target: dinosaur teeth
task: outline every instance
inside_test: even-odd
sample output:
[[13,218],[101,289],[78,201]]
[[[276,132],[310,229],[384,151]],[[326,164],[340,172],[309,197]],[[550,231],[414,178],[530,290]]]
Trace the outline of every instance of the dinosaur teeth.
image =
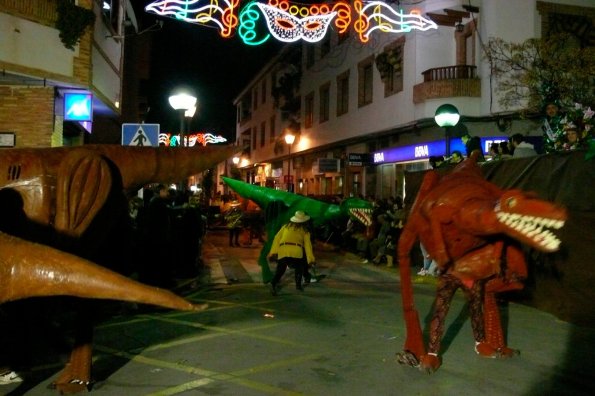
[[507,213],[498,211],[496,214],[498,220],[509,228],[513,229],[517,232],[521,233],[529,238],[542,247],[547,250],[557,250],[561,242],[551,231],[550,232],[547,228],[559,229],[564,226],[564,222],[565,221],[532,216],[525,216],[515,213]]
[[371,217],[372,210],[371,209],[363,208],[359,209],[355,208],[351,208],[353,209],[349,209],[349,212],[357,219],[366,226],[370,226],[372,224]]

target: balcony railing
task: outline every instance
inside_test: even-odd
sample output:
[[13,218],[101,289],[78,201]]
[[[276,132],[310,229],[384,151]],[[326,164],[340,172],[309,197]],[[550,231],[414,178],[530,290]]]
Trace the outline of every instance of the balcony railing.
[[459,79],[472,79],[477,78],[476,73],[476,66],[468,65],[458,65],[452,66],[433,68],[427,70],[422,73],[425,82],[446,80]]
[[464,65],[451,66],[429,69],[423,72],[424,82],[417,84],[413,87],[413,100],[416,104],[425,102],[426,100],[433,99],[456,97],[481,97],[481,82],[476,73],[476,66]]

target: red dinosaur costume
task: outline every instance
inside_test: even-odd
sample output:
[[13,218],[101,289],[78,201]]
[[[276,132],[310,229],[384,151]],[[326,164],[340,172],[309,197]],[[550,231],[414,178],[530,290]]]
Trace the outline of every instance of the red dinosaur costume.
[[[434,171],[429,171],[425,176],[398,244],[397,252],[400,262],[401,290],[407,333],[404,352],[398,354],[398,362],[418,367],[429,372],[437,370],[441,363],[439,358],[440,344],[450,303],[457,289],[461,288],[468,300],[476,352],[484,357],[509,357],[518,352],[506,346],[494,293],[524,288],[522,281],[527,277],[526,264],[518,243],[522,243],[544,252],[557,251],[561,242],[548,228],[560,229],[567,218],[565,209],[518,190],[503,190],[485,180],[476,161],[475,153],[442,178]],[[414,306],[410,269],[410,252],[418,239],[425,246],[430,256],[437,262],[440,271],[427,351],[425,347],[417,311]]]

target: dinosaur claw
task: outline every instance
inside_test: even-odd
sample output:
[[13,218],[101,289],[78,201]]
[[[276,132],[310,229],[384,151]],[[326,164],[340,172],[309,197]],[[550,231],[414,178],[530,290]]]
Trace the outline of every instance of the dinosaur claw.
[[431,374],[437,370],[441,365],[440,359],[439,359],[437,355],[433,354],[425,354],[421,356],[420,361],[420,370],[424,371],[428,374]]
[[497,357],[504,358],[511,358],[515,356],[519,356],[520,354],[520,350],[506,347],[502,347],[498,349],[499,356]]
[[483,357],[490,358],[495,358],[499,357],[499,354],[498,349],[492,347],[489,343],[485,342],[477,342],[475,346],[475,352],[479,355]]
[[406,350],[404,351],[396,354],[398,364],[407,365],[413,367],[418,367],[420,363],[417,357],[411,352]]
[[485,342],[480,342],[475,346],[475,350],[477,354],[483,357],[490,358],[509,358],[520,355],[520,351],[519,350],[506,347],[494,348],[489,344]]

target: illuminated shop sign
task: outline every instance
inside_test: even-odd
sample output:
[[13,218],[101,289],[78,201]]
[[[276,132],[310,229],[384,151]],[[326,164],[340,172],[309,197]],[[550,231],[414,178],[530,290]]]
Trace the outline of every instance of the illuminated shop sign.
[[[391,148],[372,153],[374,164],[408,161],[424,159],[434,156],[445,155],[445,140],[440,140],[412,145]],[[480,137],[481,143],[484,153],[488,153],[491,143],[509,140],[506,136],[495,136],[493,137]],[[461,152],[465,155],[466,151],[461,139],[451,140],[451,153],[457,150]]]
[[88,93],[64,93],[64,121],[92,121],[92,94]]

